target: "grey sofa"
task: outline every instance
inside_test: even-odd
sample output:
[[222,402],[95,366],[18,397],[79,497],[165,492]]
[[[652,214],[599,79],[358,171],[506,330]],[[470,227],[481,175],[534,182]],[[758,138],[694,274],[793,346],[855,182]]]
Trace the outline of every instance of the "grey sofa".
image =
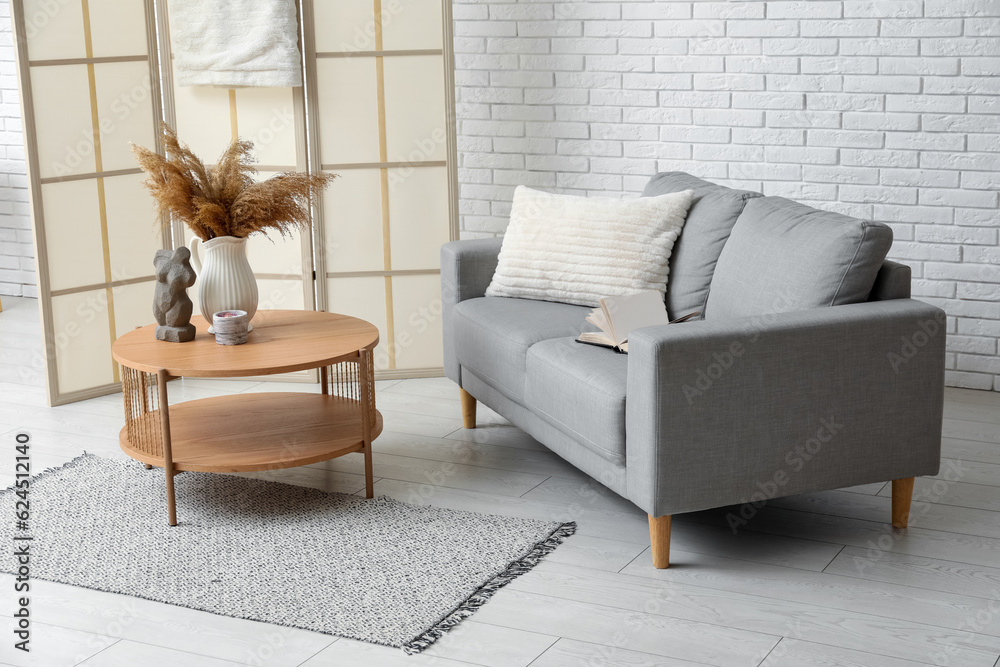
[[914,477],[939,471],[946,319],[940,309],[910,298],[910,268],[884,259],[892,237],[888,227],[818,210],[783,199],[722,187],[680,172],[654,175],[643,194],[649,196],[693,188],[696,197],[671,259],[666,306],[672,318],[697,310],[703,319],[633,331],[627,355],[574,342],[589,309],[560,303],[483,296],[498,262],[501,239],[458,241],[444,245],[441,254],[446,375],[460,385],[465,428],[475,428],[475,402],[480,400],[569,462],[649,513],[654,566],[669,565],[670,516],[674,514],[767,500],[776,497],[893,480],[892,525],[906,527]]

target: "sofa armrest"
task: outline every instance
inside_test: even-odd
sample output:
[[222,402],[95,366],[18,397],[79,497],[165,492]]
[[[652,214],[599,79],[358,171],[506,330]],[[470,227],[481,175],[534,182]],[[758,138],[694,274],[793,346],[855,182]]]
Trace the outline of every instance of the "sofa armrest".
[[631,500],[654,516],[760,501],[774,497],[937,473],[940,459],[946,321],[944,311],[913,299],[897,299],[753,317],[702,321],[640,329],[630,334],[627,384],[626,453],[628,495]]
[[491,238],[448,242],[441,247],[441,276],[444,359],[445,375],[461,385],[460,370],[453,348],[452,321],[452,312],[455,305],[464,300],[484,296],[497,267],[502,238]]
[[894,299],[908,299],[911,295],[911,267],[889,260],[884,260],[878,272],[869,296],[868,301],[880,301]]

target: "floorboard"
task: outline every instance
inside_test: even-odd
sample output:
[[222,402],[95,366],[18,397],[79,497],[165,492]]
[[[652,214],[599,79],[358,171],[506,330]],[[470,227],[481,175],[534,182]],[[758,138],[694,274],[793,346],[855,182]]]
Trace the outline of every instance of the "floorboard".
[[83,667],[135,667],[140,665],[144,667],[176,667],[182,665],[186,667],[238,667],[247,663],[219,659],[192,653],[122,639],[79,664]]
[[954,402],[947,405],[944,413],[947,418],[976,422],[990,423],[1000,425],[1000,405],[993,405],[973,403]]
[[785,637],[759,667],[916,667],[934,663],[914,661],[826,645],[813,642],[792,639]]
[[362,666],[376,665],[380,667],[465,667],[471,664],[475,664],[448,658],[419,654],[415,656],[408,656],[399,650],[345,639],[340,639],[307,661],[302,663],[302,667],[341,667],[357,665]]
[[[72,667],[99,653],[119,640],[114,637],[51,624],[36,620],[32,621],[30,642],[27,653],[14,648],[14,620],[5,614],[0,626],[4,639],[0,644],[0,660],[5,664],[21,667]],[[12,586],[4,586],[5,591],[12,590]]]
[[834,560],[824,572],[862,579],[868,582],[879,582],[903,585],[924,591],[939,591],[989,600],[1000,600],[1000,562],[995,563],[993,567],[968,564],[954,561],[881,551],[875,551],[847,546]]
[[[869,615],[958,631],[964,629],[967,620],[984,608],[984,598],[946,589],[930,590],[912,578],[897,582],[880,580],[873,576],[862,579],[853,575],[851,558],[840,555],[823,573],[769,566],[726,558],[703,558],[696,566],[672,568],[663,571],[648,568],[643,560],[638,560],[622,570],[620,574],[655,580],[662,586],[693,586],[713,589],[724,594],[741,594],[830,609],[844,614]],[[977,633],[1000,638],[1000,618],[991,618],[977,626]]]
[[994,464],[1000,464],[1000,444],[944,437],[942,441],[942,456],[960,460],[975,461]]
[[580,667],[581,665],[631,667],[702,667],[706,664],[655,655],[613,646],[562,638],[534,662],[530,667]]
[[942,468],[938,475],[931,479],[942,479],[946,481],[959,481],[972,484],[978,484],[996,486],[1000,486],[1000,464],[996,464],[974,460],[964,460],[960,458],[944,457],[941,464]]
[[950,405],[954,403],[973,403],[987,405],[1000,408],[1000,392],[992,392],[950,387],[945,387],[945,393],[946,403]]
[[943,421],[942,434],[946,437],[963,439],[995,444],[1000,444],[1000,427],[993,423],[951,419],[946,417]]
[[573,639],[629,648],[638,651],[714,665],[738,667],[757,665],[778,641],[780,637],[721,626],[716,624],[697,622],[602,604],[541,595],[507,587],[478,612],[482,621],[515,628],[528,629]]

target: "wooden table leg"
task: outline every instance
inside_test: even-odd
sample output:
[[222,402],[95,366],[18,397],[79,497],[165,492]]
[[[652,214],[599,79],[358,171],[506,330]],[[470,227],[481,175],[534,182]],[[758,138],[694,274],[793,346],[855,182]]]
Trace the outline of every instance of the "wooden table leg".
[[367,443],[364,451],[365,461],[366,498],[370,499],[374,497],[373,480],[372,453],[372,447],[370,442]]
[[370,350],[363,349],[359,350],[359,395],[361,406],[362,430],[364,445],[366,492],[366,498],[374,498],[372,459],[372,443],[371,432],[374,413],[374,388],[371,384],[373,372],[372,365],[372,354]]
[[168,375],[166,369],[160,369],[157,374],[157,381],[163,453],[168,511],[168,523],[172,526],[177,526],[174,486],[173,478],[175,473],[172,457],[167,388]]

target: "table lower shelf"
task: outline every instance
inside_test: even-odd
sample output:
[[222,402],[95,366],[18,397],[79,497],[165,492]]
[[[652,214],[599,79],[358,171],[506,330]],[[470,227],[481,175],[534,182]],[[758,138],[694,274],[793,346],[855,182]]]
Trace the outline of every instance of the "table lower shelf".
[[[243,472],[294,467],[330,459],[363,449],[361,405],[357,400],[319,394],[289,393],[281,392],[231,395],[195,400],[169,406],[171,441],[174,466],[177,471],[226,472]],[[120,432],[121,447],[129,456],[142,462],[162,467],[164,459],[140,451],[129,440],[127,427]],[[156,410],[139,417],[139,428],[147,425],[152,433],[160,432],[160,412]],[[376,410],[375,426],[371,430],[372,440],[382,432],[382,415]]]

